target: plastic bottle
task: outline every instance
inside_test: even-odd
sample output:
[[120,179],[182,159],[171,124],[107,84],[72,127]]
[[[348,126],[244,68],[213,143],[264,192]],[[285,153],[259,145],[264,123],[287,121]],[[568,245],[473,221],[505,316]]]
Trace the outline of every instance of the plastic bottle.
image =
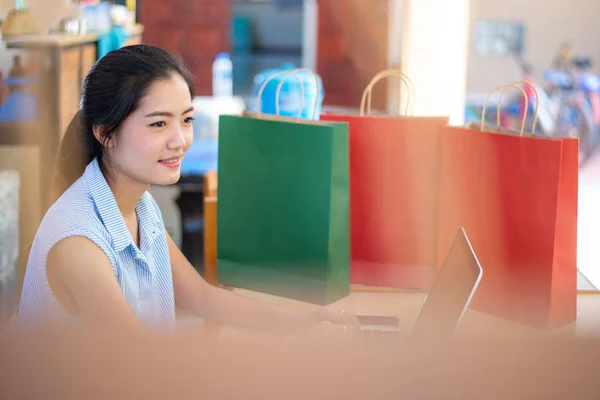
[[22,78],[26,76],[26,70],[23,65],[21,56],[16,54],[13,58],[13,64],[10,71],[9,72],[8,76],[11,78]]
[[231,97],[233,93],[232,71],[233,67],[230,57],[227,53],[219,53],[217,56],[213,64],[213,86],[212,91],[214,97]]

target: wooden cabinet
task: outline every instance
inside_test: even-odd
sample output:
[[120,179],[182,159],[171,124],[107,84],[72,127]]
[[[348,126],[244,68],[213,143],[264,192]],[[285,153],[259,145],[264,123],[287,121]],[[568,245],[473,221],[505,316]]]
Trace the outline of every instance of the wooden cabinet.
[[63,135],[68,125],[79,108],[80,99],[84,81],[87,74],[97,60],[97,48],[95,43],[84,43],[83,45],[64,48],[59,55],[58,82],[58,103],[60,108],[58,124],[59,128],[59,139]]
[[[22,50],[40,61],[42,73],[39,91],[39,103],[50,126],[55,128],[54,136],[59,140],[79,107],[81,91],[85,77],[97,59],[97,45],[98,35],[92,34],[77,36],[57,34],[9,39],[6,44],[7,48]],[[140,44],[143,30],[143,25],[137,25],[130,30],[130,38],[124,45]]]
[[7,48],[21,50],[26,59],[32,60],[39,71],[39,82],[33,89],[38,103],[38,117],[36,121],[29,121],[36,127],[34,131],[28,130],[24,132],[25,123],[15,123],[15,130],[20,131],[23,141],[27,136],[27,143],[40,147],[41,169],[41,186],[43,213],[50,205],[50,186],[55,157],[62,137],[66,128],[78,109],[83,81],[85,76],[95,61],[97,52],[97,35],[74,36],[60,35],[41,35],[8,40],[6,44]]
[[[40,78],[39,83],[33,90],[35,91],[39,110],[38,120],[33,123],[38,127],[35,132],[30,132],[28,137],[30,142],[38,144],[42,149],[42,189],[45,207],[49,206],[49,184],[51,180],[54,161],[60,141],[68,125],[79,108],[84,79],[97,60],[97,35],[93,34],[76,36],[57,34],[52,34],[9,39],[6,43],[7,48],[20,50],[29,58],[35,59],[40,71]],[[131,37],[125,45],[141,43],[142,26],[138,26],[131,33]],[[18,123],[15,129],[20,129]]]
[[58,102],[59,106],[58,125],[58,130],[59,138],[61,138],[66,128],[78,109],[82,85],[82,76],[84,72],[83,65],[83,46],[77,46],[63,49],[59,56],[60,67],[58,69]]

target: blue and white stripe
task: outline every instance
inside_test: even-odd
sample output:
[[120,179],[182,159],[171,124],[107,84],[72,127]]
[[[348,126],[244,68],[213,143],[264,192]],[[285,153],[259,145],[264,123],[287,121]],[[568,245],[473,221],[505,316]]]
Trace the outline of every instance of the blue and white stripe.
[[84,173],[57,201],[49,210],[43,219],[32,246],[25,276],[19,314],[21,324],[34,324],[46,318],[65,317],[69,314],[60,304],[51,291],[46,274],[46,258],[52,247],[62,239],[73,236],[84,236],[101,248],[111,262],[117,280],[128,302],[141,321],[151,328],[167,328],[175,324],[175,302],[171,266],[165,229],[160,209],[150,194],[146,191],[136,206],[141,248],[135,244],[122,216],[113,194],[100,169],[98,162],[95,158],[86,168]]

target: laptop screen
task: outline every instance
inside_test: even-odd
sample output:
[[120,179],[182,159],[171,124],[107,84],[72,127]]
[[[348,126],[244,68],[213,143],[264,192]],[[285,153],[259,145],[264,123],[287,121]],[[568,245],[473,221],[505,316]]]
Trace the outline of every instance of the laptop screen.
[[432,287],[413,330],[413,336],[432,336],[447,337],[453,333],[469,304],[473,294],[481,278],[482,270],[470,244],[465,231],[461,228],[456,237]]

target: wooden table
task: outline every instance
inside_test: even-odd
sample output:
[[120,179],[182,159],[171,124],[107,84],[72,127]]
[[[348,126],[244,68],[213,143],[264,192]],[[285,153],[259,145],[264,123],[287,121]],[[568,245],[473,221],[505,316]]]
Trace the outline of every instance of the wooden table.
[[[585,295],[579,294],[578,299],[578,316],[576,322],[547,330],[541,330],[519,324],[469,309],[465,314],[457,331],[457,335],[463,335],[477,337],[505,339],[521,339],[531,337],[542,337],[552,335],[565,335],[571,337],[595,336],[600,334],[600,315],[597,311],[600,307],[600,295]],[[396,316],[400,319],[401,326],[406,327],[409,331],[418,318],[422,305],[426,298],[426,293],[406,292],[387,292],[353,291],[350,295],[336,302],[334,306],[364,315]],[[207,323],[205,327],[206,334],[226,339],[232,339],[262,343],[278,338],[272,334]],[[250,298],[270,304],[297,310],[309,310],[317,306],[293,300],[240,289],[232,289],[237,293]],[[316,329],[325,331],[335,328],[327,323]],[[194,323],[193,319],[182,317],[183,321]],[[195,319],[196,323],[203,323],[201,319]]]

